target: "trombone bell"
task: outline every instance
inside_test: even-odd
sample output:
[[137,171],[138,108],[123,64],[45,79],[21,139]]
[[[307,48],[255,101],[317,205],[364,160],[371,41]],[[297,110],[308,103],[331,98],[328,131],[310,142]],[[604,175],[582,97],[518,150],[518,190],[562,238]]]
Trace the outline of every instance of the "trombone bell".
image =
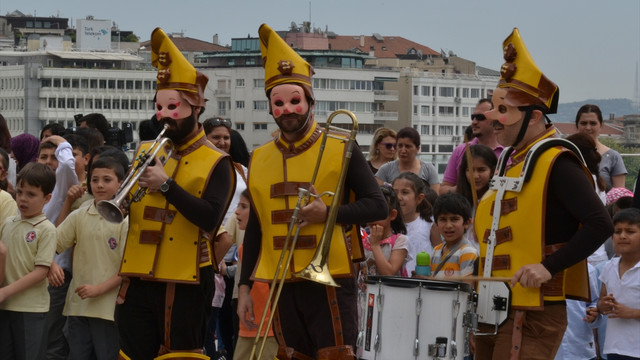
[[301,271],[294,273],[295,278],[301,278],[319,283],[325,285],[336,287],[340,287],[340,285],[335,282],[329,271],[327,264],[321,265],[321,258],[315,257],[309,265]]

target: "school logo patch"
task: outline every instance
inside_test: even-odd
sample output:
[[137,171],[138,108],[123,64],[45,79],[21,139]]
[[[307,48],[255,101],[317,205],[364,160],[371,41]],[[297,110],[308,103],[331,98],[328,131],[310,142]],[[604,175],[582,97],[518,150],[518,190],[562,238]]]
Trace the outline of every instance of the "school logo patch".
[[36,232],[32,230],[33,231],[28,232],[25,237],[25,241],[28,243],[29,243],[33,242],[36,238]]
[[117,247],[117,241],[114,237],[110,237],[108,241],[109,248],[113,250],[114,249]]
[[450,277],[454,275],[454,270],[452,269],[445,269],[445,277]]

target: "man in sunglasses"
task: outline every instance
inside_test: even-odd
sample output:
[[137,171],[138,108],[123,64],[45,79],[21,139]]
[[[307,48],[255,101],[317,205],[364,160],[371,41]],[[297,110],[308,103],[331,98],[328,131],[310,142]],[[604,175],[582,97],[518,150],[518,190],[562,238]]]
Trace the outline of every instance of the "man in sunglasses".
[[[491,122],[486,120],[485,113],[492,109],[491,99],[484,99],[480,99],[471,116],[471,127],[473,135],[473,139],[469,139],[468,145],[482,144],[488,146],[493,149],[498,158],[505,147],[498,143]],[[442,194],[456,190],[457,179],[459,166],[465,153],[466,144],[462,143],[455,148],[449,159],[439,191]]]

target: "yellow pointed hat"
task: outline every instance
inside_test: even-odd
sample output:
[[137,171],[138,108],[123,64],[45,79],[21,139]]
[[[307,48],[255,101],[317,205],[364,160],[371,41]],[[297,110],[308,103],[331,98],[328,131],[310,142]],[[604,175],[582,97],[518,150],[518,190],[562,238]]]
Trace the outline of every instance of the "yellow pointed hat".
[[155,28],[151,35],[151,45],[152,65],[158,69],[157,82],[157,87],[156,91],[163,90],[176,90],[181,91],[189,103],[194,106],[204,106],[206,100],[204,96],[204,91],[208,81],[208,77],[195,69],[188,61],[167,35],[161,28]]
[[260,44],[263,64],[265,71],[265,90],[267,94],[276,85],[288,83],[294,83],[302,86],[308,96],[314,101],[311,76],[315,73],[311,65],[299,55],[273,30],[267,24],[262,24],[259,29]]
[[519,30],[515,27],[513,32],[503,41],[503,52],[505,61],[500,70],[501,76],[498,87],[507,89],[507,94],[504,101],[509,105],[518,106],[538,105],[543,107],[549,115],[556,113],[557,109],[559,94],[559,89],[557,85],[550,80],[542,73],[533,60],[520,36]]

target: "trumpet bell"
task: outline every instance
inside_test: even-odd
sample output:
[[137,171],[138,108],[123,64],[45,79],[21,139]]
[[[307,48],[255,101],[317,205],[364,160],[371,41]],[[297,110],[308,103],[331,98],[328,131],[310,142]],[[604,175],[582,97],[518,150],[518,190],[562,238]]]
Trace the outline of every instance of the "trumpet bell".
[[125,216],[120,208],[120,206],[112,201],[105,200],[101,200],[96,204],[96,208],[99,214],[106,220],[113,223],[121,223]]

